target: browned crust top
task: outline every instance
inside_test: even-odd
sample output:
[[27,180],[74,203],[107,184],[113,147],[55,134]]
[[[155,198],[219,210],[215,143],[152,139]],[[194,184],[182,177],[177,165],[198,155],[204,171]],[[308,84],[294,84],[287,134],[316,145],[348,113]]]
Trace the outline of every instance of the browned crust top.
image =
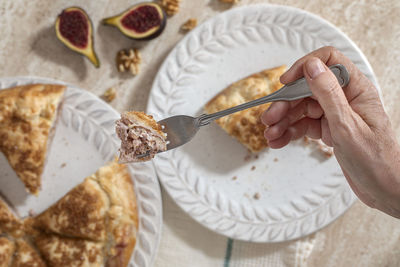
[[154,119],[152,115],[145,114],[144,112],[134,111],[131,111],[123,113],[127,116],[127,117],[133,120],[136,120],[151,128],[157,132],[160,135],[165,137],[165,133],[162,130],[162,129],[161,125],[157,123]]
[[[234,83],[218,94],[205,105],[205,110],[208,114],[216,112],[257,99],[270,94],[283,87],[278,78],[285,72],[286,66],[280,66],[275,68],[265,70],[247,77],[239,81]],[[230,135],[234,137],[241,143],[247,147],[251,152],[258,152],[269,145],[263,135],[265,127],[260,120],[261,113],[271,104],[265,104],[230,115],[219,119],[216,122]]]
[[41,184],[40,177],[43,170],[46,155],[49,133],[55,118],[56,111],[66,87],[61,85],[41,84],[33,84],[31,85],[19,86],[12,88],[0,90],[0,150],[4,153],[10,164],[24,183],[28,190],[32,193],[37,194]]
[[[51,207],[35,218],[33,224],[39,231],[35,239],[47,260],[51,259],[52,264],[71,261],[71,259],[79,256],[79,252],[74,252],[74,256],[69,255],[73,246],[82,248],[82,258],[103,259],[107,260],[105,266],[127,266],[136,243],[136,237],[138,226],[138,217],[136,199],[133,185],[130,174],[126,165],[112,162],[101,168],[94,174],[86,178],[84,182],[73,189]],[[57,257],[43,251],[48,250],[53,246],[66,255]],[[88,251],[83,246],[94,244],[95,249]],[[73,243],[70,239],[83,240],[90,243]]]

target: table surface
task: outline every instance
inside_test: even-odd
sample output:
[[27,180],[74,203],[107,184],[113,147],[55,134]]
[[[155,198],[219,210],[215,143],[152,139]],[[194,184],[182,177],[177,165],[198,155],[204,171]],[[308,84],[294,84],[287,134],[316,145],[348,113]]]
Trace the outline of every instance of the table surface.
[[[189,18],[197,18],[199,23],[231,7],[226,4],[222,4],[215,0],[182,0],[180,13],[169,19],[165,32],[154,41],[136,42],[125,37],[113,28],[100,25],[99,21],[103,18],[119,13],[137,1],[120,0],[116,1],[101,0],[95,1],[52,1],[0,0],[0,77],[31,75],[55,78],[84,88],[100,96],[108,87],[116,87],[118,97],[110,104],[118,110],[145,110],[152,82],[160,65],[173,47],[184,36],[179,30],[180,25]],[[300,251],[286,252],[291,249],[308,248],[298,245],[306,242],[310,249],[301,255],[307,255],[300,259],[294,258],[288,266],[400,266],[400,221],[367,207],[359,201],[350,208],[344,215],[324,229],[308,237],[295,241],[276,244],[254,244],[246,242],[229,240],[202,227],[181,211],[167,194],[163,192],[164,221],[163,234],[155,266],[217,266],[228,265],[226,259],[230,259],[231,266],[258,266],[263,264],[263,258],[279,255],[297,255]],[[331,0],[310,1],[306,0],[279,0],[273,1],[251,0],[242,0],[237,6],[259,3],[270,3],[294,6],[314,13],[333,23],[349,36],[362,50],[373,67],[383,92],[386,108],[398,137],[400,132],[400,89],[396,81],[400,72],[400,1],[394,0],[371,1]],[[55,18],[62,9],[74,5],[81,6],[88,12],[94,23],[95,46],[102,65],[96,70],[85,58],[69,50],[56,39],[53,26]],[[115,56],[118,50],[133,47],[140,48],[143,60],[139,76],[133,77],[128,73],[119,73],[115,66]],[[197,232],[194,239],[192,232]],[[215,248],[210,250],[210,244]],[[289,262],[287,258],[282,262]]]

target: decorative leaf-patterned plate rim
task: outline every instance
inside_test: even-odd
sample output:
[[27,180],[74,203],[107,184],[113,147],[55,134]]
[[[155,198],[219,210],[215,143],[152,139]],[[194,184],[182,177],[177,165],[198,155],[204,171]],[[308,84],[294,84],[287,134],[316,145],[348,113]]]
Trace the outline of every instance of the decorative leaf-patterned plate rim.
[[[115,120],[119,118],[119,113],[101,99],[89,92],[72,85],[54,79],[27,76],[29,77],[22,77],[0,78],[0,90],[20,85],[40,83],[62,84],[67,86],[54,138],[50,148],[48,160],[43,176],[42,190],[38,197],[27,194],[13,171],[7,166],[7,162],[0,162],[4,167],[0,167],[0,176],[9,177],[14,175],[16,179],[0,179],[0,190],[10,201],[20,215],[25,216],[32,211],[39,212],[55,202],[71,188],[83,181],[84,177],[91,174],[105,163],[113,160],[117,154],[119,142],[114,129]],[[129,266],[152,266],[156,256],[161,236],[162,224],[162,202],[160,188],[153,166],[150,162],[128,165],[135,188],[139,218],[139,228],[136,245]],[[81,150],[82,155],[69,155],[72,151],[81,149],[77,146],[84,146]],[[86,175],[79,175],[82,171]],[[81,161],[86,161],[81,165]]]
[[[278,242],[295,239],[312,233],[331,223],[348,209],[356,198],[347,183],[334,157],[327,159],[319,158],[315,149],[297,142],[281,150],[270,150],[245,163],[239,160],[246,153],[244,149],[214,125],[202,129],[191,142],[175,150],[160,154],[153,161],[159,178],[166,190],[181,208],[201,224],[216,232],[237,239],[256,242]],[[315,15],[299,9],[285,6],[262,4],[241,7],[225,12],[207,21],[190,32],[171,52],[162,65],[154,81],[149,100],[147,111],[159,119],[179,114],[199,115],[205,103],[229,84],[260,70],[284,64],[290,66],[298,58],[320,47],[328,45],[334,46],[351,59],[379,89],[374,73],[366,58],[355,44],[343,33],[330,23]]]

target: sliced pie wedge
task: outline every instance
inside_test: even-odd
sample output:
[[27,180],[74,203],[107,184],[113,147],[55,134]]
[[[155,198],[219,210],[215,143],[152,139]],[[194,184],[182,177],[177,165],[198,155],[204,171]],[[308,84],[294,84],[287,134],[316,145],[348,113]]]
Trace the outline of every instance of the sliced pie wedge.
[[11,264],[15,250],[15,243],[9,239],[5,237],[0,237],[0,267],[7,267],[11,266]]
[[[75,251],[78,246],[84,251],[88,250],[94,253],[100,249],[104,253],[101,257],[104,261],[106,266],[127,266],[136,242],[136,237],[138,226],[138,219],[135,194],[129,172],[126,166],[113,162],[101,168],[94,174],[86,178],[84,182],[73,189],[55,204],[34,219],[33,227],[46,235],[38,238],[37,245],[46,251],[53,247],[58,254],[60,250],[67,251],[61,255],[44,255],[48,260],[53,258],[55,262],[71,259],[68,251]],[[86,241],[79,243],[66,241],[70,239]],[[95,262],[101,259],[96,257]]]
[[[213,113],[251,101],[270,94],[283,87],[278,78],[284,73],[286,66],[280,66],[257,73],[232,84],[213,98],[206,105],[204,110],[208,113]],[[216,121],[218,125],[230,135],[234,137],[251,151],[256,152],[260,151],[269,145],[263,135],[265,127],[260,121],[260,117],[263,111],[267,109],[270,104],[265,104],[232,114],[221,118]]]
[[103,243],[95,242],[83,239],[63,237],[56,235],[51,235],[41,234],[35,237],[34,236],[34,241],[41,254],[49,266],[88,267],[100,267],[104,266]]
[[95,179],[89,177],[82,183],[74,188],[55,204],[41,214],[35,219],[34,226],[49,232],[56,233],[64,236],[71,237],[85,238],[96,241],[105,240],[106,236],[106,214],[110,206],[108,197]]
[[41,185],[41,176],[45,164],[47,148],[50,143],[51,136],[57,113],[65,88],[63,85],[40,84],[33,84],[0,90],[0,149],[4,154],[12,167],[25,185],[28,191],[37,195]]
[[46,267],[45,263],[42,259],[39,253],[27,242],[24,240],[20,239],[16,241],[16,249],[13,261],[12,262],[11,267]]
[[24,228],[23,224],[14,214],[3,199],[0,196],[0,234],[4,234],[9,235],[15,238],[21,237],[23,234],[23,228]]

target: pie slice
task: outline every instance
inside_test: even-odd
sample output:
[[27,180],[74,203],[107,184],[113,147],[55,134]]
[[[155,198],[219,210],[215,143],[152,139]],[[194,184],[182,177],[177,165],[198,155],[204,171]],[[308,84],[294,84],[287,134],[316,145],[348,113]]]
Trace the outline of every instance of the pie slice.
[[49,266],[84,267],[100,267],[104,266],[103,243],[95,242],[83,239],[69,238],[56,235],[51,235],[41,234],[34,238],[36,246]]
[[[286,66],[281,66],[274,68],[265,70],[259,73],[254,74],[237,82],[234,83],[218,94],[205,105],[205,111],[210,114],[257,99],[270,94],[283,87],[279,80],[280,76],[284,73]],[[265,126],[261,123],[260,118],[263,111],[265,111],[270,104],[268,103],[229,115],[216,120],[217,124],[230,135],[234,137],[241,143],[247,147],[251,152],[258,152],[269,145],[264,137]]]
[[21,237],[23,234],[23,224],[14,214],[2,198],[0,196],[0,234],[6,234],[12,236],[16,238]]
[[[165,151],[167,147],[165,133],[163,133],[162,128],[153,118],[153,117],[142,112],[131,111],[121,114],[121,119],[116,122],[116,132],[121,141],[120,155],[119,160],[121,163],[145,161],[149,160],[155,156],[158,152]],[[144,157],[137,157],[144,154],[148,155]]]
[[0,90],[0,149],[4,154],[12,167],[25,185],[28,191],[37,195],[41,185],[41,178],[46,158],[47,149],[49,145],[58,108],[64,92],[65,87],[60,85],[40,84],[20,86],[8,89]]
[[[106,266],[127,266],[136,242],[136,237],[138,226],[138,220],[135,193],[128,169],[125,165],[113,162],[101,168],[94,174],[86,178],[84,182],[73,189],[55,204],[34,219],[33,227],[48,236],[42,236],[37,239],[37,245],[51,254],[52,248],[56,251],[56,255],[44,255],[49,262],[70,261],[72,251],[86,251],[93,261],[93,266],[96,266],[95,262],[104,260]],[[99,258],[93,254],[100,249],[104,254]],[[67,265],[71,266],[85,266],[83,265]],[[79,239],[83,242],[74,242]]]
[[74,188],[61,199],[44,212],[37,216],[33,225],[48,232],[56,233],[64,236],[71,237],[85,238],[96,241],[105,240],[106,236],[106,222],[105,220],[107,212],[110,207],[110,202],[107,195],[102,189],[97,181],[89,176],[84,182]]
[[12,262],[11,267],[46,267],[45,263],[42,259],[39,253],[29,244],[24,240],[20,239],[16,241],[16,249],[13,261]]
[[11,264],[15,249],[15,243],[7,238],[5,237],[0,237],[0,267],[9,267]]

